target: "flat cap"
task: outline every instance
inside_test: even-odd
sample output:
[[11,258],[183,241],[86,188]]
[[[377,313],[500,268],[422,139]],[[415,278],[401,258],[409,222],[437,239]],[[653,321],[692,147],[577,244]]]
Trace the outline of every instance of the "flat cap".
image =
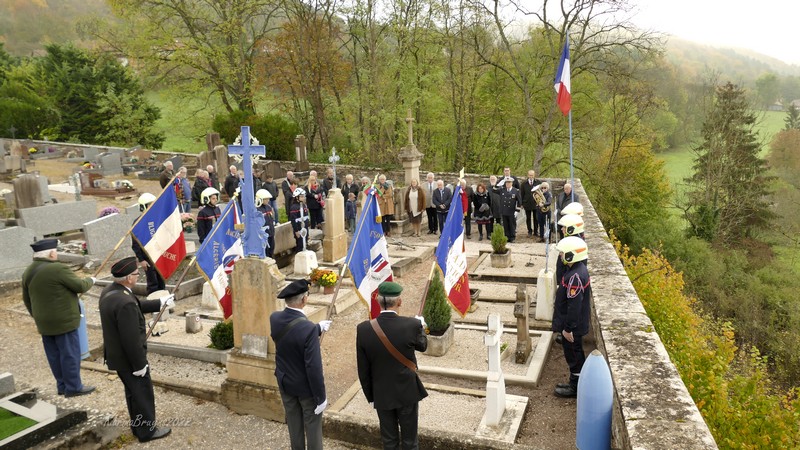
[[292,282],[280,292],[277,296],[277,298],[281,298],[283,299],[295,296],[304,293],[308,292],[309,288],[309,282],[304,279],[296,280]]
[[111,268],[111,273],[113,277],[118,278],[124,277],[129,275],[137,271],[138,265],[138,261],[136,257],[128,257],[120,260],[113,264]]
[[58,245],[58,239],[43,239],[31,244],[31,247],[35,253],[40,251],[56,249]]
[[378,291],[380,295],[388,297],[396,297],[400,295],[403,289],[401,285],[397,283],[389,281],[381,283],[378,288]]

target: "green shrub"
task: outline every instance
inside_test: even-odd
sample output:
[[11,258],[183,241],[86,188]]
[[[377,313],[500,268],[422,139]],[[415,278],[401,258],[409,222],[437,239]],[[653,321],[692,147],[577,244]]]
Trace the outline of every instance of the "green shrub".
[[491,245],[494,253],[503,254],[507,253],[507,248],[508,238],[505,236],[503,227],[495,225],[493,231],[491,235]]
[[211,340],[211,347],[220,350],[226,350],[231,348],[234,346],[233,321],[231,320],[217,323],[209,332],[209,336]]
[[444,286],[437,269],[432,280],[425,300],[425,304],[423,310],[423,315],[428,326],[430,334],[437,335],[443,334],[447,329],[451,321],[451,310],[444,290]]
[[300,130],[296,123],[278,114],[254,115],[245,111],[234,111],[234,112],[215,116],[212,126],[227,143],[232,143],[241,132],[241,126],[250,126],[251,135],[256,136],[260,144],[266,146],[266,155],[267,159],[290,160],[295,159],[295,151],[294,140],[296,135],[300,134]]

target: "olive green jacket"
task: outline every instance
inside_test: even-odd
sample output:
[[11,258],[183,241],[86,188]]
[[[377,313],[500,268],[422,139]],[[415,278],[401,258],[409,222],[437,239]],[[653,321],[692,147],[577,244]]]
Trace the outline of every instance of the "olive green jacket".
[[[27,309],[34,319],[38,330],[41,335],[51,336],[63,334],[78,329],[80,321],[80,313],[78,301],[78,294],[88,291],[93,285],[91,278],[80,278],[67,266],[60,262],[36,258],[23,274],[22,283],[23,301]],[[38,266],[42,266],[38,271],[34,273]]]

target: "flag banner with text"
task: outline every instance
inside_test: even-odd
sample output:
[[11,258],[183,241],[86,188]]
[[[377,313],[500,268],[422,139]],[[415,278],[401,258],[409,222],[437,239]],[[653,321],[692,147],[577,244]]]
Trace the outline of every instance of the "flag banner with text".
[[[445,291],[452,306],[464,317],[470,306],[470,295],[464,239],[465,234],[464,223],[464,211],[462,201],[453,200],[450,206],[436,252],[437,263],[443,275],[443,280]],[[453,195],[453,199],[459,199],[461,187],[456,185]]]
[[228,276],[232,271],[235,262],[243,256],[243,248],[240,233],[236,229],[236,225],[241,223],[237,202],[232,200],[227,205],[225,209],[196,254],[196,263],[202,275],[208,282],[223,311],[223,315],[226,319],[232,315],[232,296]]
[[186,249],[181,218],[181,210],[173,190],[168,186],[142,215],[132,230],[131,234],[139,243],[162,277],[166,280],[173,274],[186,254]]

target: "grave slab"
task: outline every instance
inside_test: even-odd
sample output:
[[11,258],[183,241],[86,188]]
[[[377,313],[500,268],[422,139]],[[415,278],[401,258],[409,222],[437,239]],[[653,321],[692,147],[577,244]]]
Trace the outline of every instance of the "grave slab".
[[13,375],[9,371],[4,373],[0,374],[0,398],[8,396],[16,391],[15,387],[15,383]]
[[124,173],[123,172],[120,154],[118,153],[108,153],[110,154],[103,155],[99,157],[99,164],[101,165],[103,176],[115,175],[119,175]]
[[96,218],[96,201],[78,201],[80,202],[61,203],[17,210],[20,225],[33,230],[38,240],[43,236],[68,231],[81,229],[83,224]]
[[[88,254],[97,257],[105,257],[111,252],[120,240],[128,231],[132,223],[130,215],[114,213],[85,223],[83,225]],[[126,237],[124,242],[120,246],[114,255],[117,258],[121,258],[134,255],[131,246],[130,237]]]
[[22,227],[12,227],[0,229],[0,246],[3,250],[0,253],[0,281],[7,281],[18,279],[32,260],[33,251],[30,246],[34,241],[35,237],[35,232],[30,229]]
[[495,268],[491,266],[490,253],[485,253],[479,256],[468,268],[470,280],[511,283],[514,284],[522,283],[530,285],[535,285],[537,280],[537,275],[540,269],[544,269],[545,261],[544,256],[525,254],[512,251],[511,255],[512,263],[511,268]]

